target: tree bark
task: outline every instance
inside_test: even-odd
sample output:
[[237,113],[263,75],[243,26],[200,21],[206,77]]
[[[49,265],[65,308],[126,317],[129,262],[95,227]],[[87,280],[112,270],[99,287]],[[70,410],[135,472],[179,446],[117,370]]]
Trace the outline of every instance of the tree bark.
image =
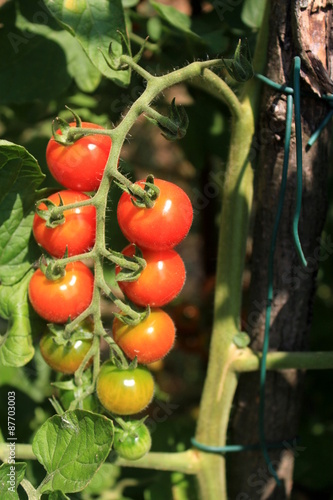
[[[333,244],[327,240],[319,253],[321,234],[326,215],[327,179],[329,152],[329,133],[327,127],[310,149],[306,148],[307,141],[327,114],[330,108],[326,101],[319,97],[323,94],[332,93],[332,5],[324,0],[271,0],[270,35],[266,76],[278,83],[291,83],[293,59],[298,54],[301,58],[301,102],[303,153],[303,197],[300,224],[300,238],[305,256],[308,260],[308,267],[303,269],[295,250],[292,234],[292,225],[296,193],[296,145],[294,124],[292,131],[287,191],[278,236],[274,262],[274,297],[272,307],[270,338],[270,350],[285,351],[296,351],[307,350],[317,270],[319,262],[333,252]],[[268,279],[268,258],[280,187],[283,161],[286,103],[286,96],[265,86],[263,93],[261,117],[254,141],[258,161],[254,191],[255,213],[253,228],[253,248],[251,266],[252,273],[248,314],[246,328],[250,335],[252,349],[261,350],[263,340]],[[282,481],[282,486],[278,487],[269,471],[261,452],[242,452],[228,456],[229,498],[233,500],[284,499],[291,495],[294,457],[302,453],[302,447],[284,444],[283,448],[269,452],[272,463]],[[265,416],[265,433],[267,442],[285,442],[296,437],[301,408],[304,374],[294,370],[267,373]],[[230,428],[229,442],[233,444],[250,444],[259,442],[258,423],[259,401],[259,374],[242,374],[237,392]]]

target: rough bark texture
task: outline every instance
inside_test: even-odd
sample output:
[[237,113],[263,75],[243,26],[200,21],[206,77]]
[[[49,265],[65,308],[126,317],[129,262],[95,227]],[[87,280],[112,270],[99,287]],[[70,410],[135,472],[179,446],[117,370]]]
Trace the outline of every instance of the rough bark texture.
[[[300,55],[302,62],[302,96],[301,105],[303,136],[303,199],[300,226],[300,237],[305,256],[308,260],[308,268],[304,270],[297,257],[292,238],[292,223],[296,193],[296,155],[294,129],[292,135],[287,191],[275,255],[274,292],[270,336],[270,350],[296,351],[307,350],[316,275],[319,261],[333,251],[330,241],[319,255],[319,241],[326,213],[327,174],[329,155],[329,139],[328,130],[324,131],[313,147],[307,151],[305,146],[308,139],[328,112],[328,105],[317,96],[332,92],[331,72],[332,66],[332,7],[323,1],[271,0],[270,37],[266,75],[277,83],[290,82],[294,55]],[[259,127],[254,141],[259,161],[256,173],[255,198],[255,216],[253,236],[252,273],[247,328],[251,336],[253,349],[261,350],[263,339],[267,290],[267,269],[272,230],[276,213],[282,170],[285,123],[286,97],[265,86],[263,90],[262,112]],[[294,455],[301,453],[301,448],[292,449],[287,445],[282,449],[269,452],[272,462],[283,482],[282,488],[277,487],[260,452],[244,452],[228,456],[229,498],[233,500],[264,499],[287,499],[291,493]],[[267,373],[265,428],[267,441],[283,441],[297,437],[298,422],[301,409],[302,389],[304,374],[293,370]],[[242,374],[236,397],[229,438],[229,443],[246,444],[258,442],[259,374]]]

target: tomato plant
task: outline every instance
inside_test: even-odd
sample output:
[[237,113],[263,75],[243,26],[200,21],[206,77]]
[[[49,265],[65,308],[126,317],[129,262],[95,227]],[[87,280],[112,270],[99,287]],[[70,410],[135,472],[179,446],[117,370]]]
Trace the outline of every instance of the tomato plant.
[[[142,254],[147,264],[137,280],[133,281],[119,281],[119,285],[121,289],[128,298],[137,305],[144,306],[160,307],[168,303],[176,297],[180,292],[184,284],[186,276],[185,267],[183,261],[177,252],[172,249],[157,251],[143,249]],[[132,257],[135,253],[135,245],[129,245],[122,250],[123,255]],[[116,273],[120,270],[118,266]]]
[[[67,210],[62,213],[65,218],[64,222],[54,227],[47,227],[47,222],[36,212],[33,222],[33,233],[37,243],[43,247],[50,255],[59,258],[63,257],[67,248],[69,256],[76,255],[83,253],[93,247],[95,241],[96,225],[96,210],[94,206],[89,205]],[[61,202],[66,205],[90,199],[83,193],[77,191],[67,190],[63,190],[48,197],[48,200],[58,206]],[[38,207],[39,210],[46,210],[47,206],[42,202]]]
[[[46,154],[47,164],[53,176],[59,183],[67,188],[80,191],[96,191],[100,184],[109,155],[111,148],[111,138],[106,135],[96,135],[84,136],[71,145],[64,145],[59,143],[52,137],[47,145]],[[104,128],[94,123],[86,122],[82,122],[81,127],[84,128],[103,129]],[[76,126],[75,121],[68,124],[72,127]],[[56,133],[61,134],[60,129]]]
[[148,317],[146,318],[137,325],[128,325],[124,323],[117,318],[114,319],[112,331],[114,340],[132,361],[136,356],[138,363],[147,364],[154,362],[161,359],[169,352],[173,345],[175,337],[175,328],[172,320],[168,314],[161,309],[152,309]]
[[[92,341],[93,323],[87,319],[81,324],[75,333],[74,337],[67,340],[63,339],[60,344],[58,340],[54,334],[49,330],[43,335],[40,341],[40,350],[43,357],[47,364],[56,371],[57,371],[67,374],[72,374],[78,369],[92,345]],[[92,357],[90,361],[85,368],[92,362]]]
[[57,323],[65,323],[69,318],[74,319],[90,305],[92,299],[94,279],[92,272],[86,265],[81,262],[74,262],[66,265],[64,277],[54,280],[49,280],[40,269],[36,270],[31,279],[29,285],[29,298],[32,305],[35,310],[41,317],[50,322]]
[[151,447],[151,437],[148,428],[144,423],[126,422],[125,424],[125,428],[116,427],[113,446],[119,456],[127,460],[138,460],[148,453]]
[[131,415],[140,412],[145,409],[152,399],[154,394],[154,380],[149,370],[144,367],[138,367],[134,369],[124,369],[118,368],[111,362],[106,362],[101,367],[96,386],[97,394],[101,403],[109,412],[121,415]]
[[[152,208],[142,208],[134,205],[131,198],[131,195],[126,192],[123,193],[118,203],[117,212],[118,223],[124,235],[132,243],[137,244],[140,248],[144,248],[154,250],[161,250],[173,248],[185,238],[191,226],[193,217],[193,211],[190,199],[184,191],[177,185],[168,181],[159,179],[154,179],[154,184],[161,190]],[[144,179],[135,183],[144,188]]]

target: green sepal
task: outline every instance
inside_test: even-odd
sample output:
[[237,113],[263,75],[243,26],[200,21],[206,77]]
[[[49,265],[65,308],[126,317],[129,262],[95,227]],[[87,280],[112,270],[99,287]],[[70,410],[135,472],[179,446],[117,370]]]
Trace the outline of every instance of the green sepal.
[[61,265],[55,260],[45,256],[43,254],[39,260],[39,267],[48,280],[55,281],[65,276],[66,272],[65,269],[66,265]]
[[254,73],[252,64],[252,60],[248,44],[247,39],[242,40],[240,39],[237,45],[234,55],[234,59],[224,59],[222,56],[222,60],[229,75],[233,78],[238,82],[243,83],[247,81],[253,77]]
[[[93,321],[91,317],[86,317],[82,322],[78,324],[74,331],[70,334],[66,332],[66,326],[53,323],[50,323],[46,326],[53,337],[53,341],[58,345],[72,345],[79,340],[91,340],[93,337]],[[70,321],[66,324],[70,325]]]
[[65,108],[71,112],[75,120],[76,126],[76,127],[81,128],[82,124],[82,121],[79,115],[73,110],[69,107],[70,106],[65,105]]
[[239,348],[244,348],[248,346],[250,342],[250,338],[248,334],[245,332],[239,332],[233,336],[233,343]]
[[134,314],[130,315],[129,313],[114,313],[114,316],[122,322],[128,325],[133,326],[137,325],[138,324],[148,317],[150,313],[150,308],[148,305],[145,310],[140,312],[136,311],[133,309]]
[[64,414],[64,410],[60,404],[54,396],[53,395],[50,399],[49,397],[49,401],[58,415],[62,415]]
[[175,126],[176,130],[169,128],[165,126],[160,123],[158,125],[162,132],[162,135],[168,140],[173,141],[182,139],[186,134],[189,123],[189,119],[184,107],[180,106],[176,106],[175,102],[175,98],[173,98],[170,108],[168,117]]
[[70,380],[51,382],[51,384],[52,386],[62,390],[70,390],[74,391],[76,388],[76,386],[73,379],[68,379]]
[[135,356],[133,360],[130,362],[128,366],[128,370],[135,370],[137,368],[138,364],[137,357]]
[[[124,260],[123,264],[119,264],[122,268],[116,276],[116,281],[136,281],[140,276],[143,270],[146,266],[146,262],[144,258],[141,250],[135,244],[135,252],[134,256],[125,256],[120,253]],[[133,269],[126,268],[126,262],[129,262],[137,264],[137,269],[133,270]]]
[[[78,140],[84,136],[84,132],[77,131],[75,127],[70,127],[69,123],[60,117],[56,117],[52,123],[52,132],[54,140],[60,144],[67,146],[72,145]],[[59,128],[62,134],[58,134],[57,131]],[[76,113],[74,115],[76,121],[76,116],[80,119]],[[70,112],[74,113],[71,109]]]
[[147,36],[144,41],[138,53],[132,58],[135,63],[138,63],[141,58],[143,53],[145,49],[146,42],[148,41],[149,37],[150,36]]
[[[47,199],[42,199],[37,202],[35,206],[36,206],[35,211],[39,217],[46,221],[46,228],[54,228],[64,223],[65,219],[63,213],[54,216],[52,208],[58,207],[55,203],[50,200],[46,198]],[[42,202],[46,206],[46,210],[39,209],[39,206]],[[60,201],[59,206],[64,206],[64,204],[60,194],[58,194]]]
[[134,432],[144,424],[148,417],[148,414],[141,419],[135,420],[129,420],[125,421],[123,418],[119,417],[115,417],[114,419],[116,423],[117,423],[119,427],[117,429],[116,425],[114,429],[115,432],[120,431],[126,431],[130,434],[134,433]]
[[[146,267],[146,262],[143,257],[141,250],[137,247],[135,247],[135,255],[131,257],[125,255],[120,252],[118,252],[110,249],[106,255],[106,258],[123,269],[117,274],[116,279],[118,281],[133,281],[138,278],[143,269]],[[126,274],[126,276],[131,276],[131,274],[138,277],[131,279],[123,279],[121,275]],[[127,265],[130,263],[132,265]]]
[[158,197],[160,193],[159,189],[154,183],[154,176],[151,174],[149,174],[146,179],[144,189],[144,195],[141,194],[141,190],[138,190],[138,185],[134,184],[128,188],[131,195],[131,201],[136,207],[141,208],[151,208]]

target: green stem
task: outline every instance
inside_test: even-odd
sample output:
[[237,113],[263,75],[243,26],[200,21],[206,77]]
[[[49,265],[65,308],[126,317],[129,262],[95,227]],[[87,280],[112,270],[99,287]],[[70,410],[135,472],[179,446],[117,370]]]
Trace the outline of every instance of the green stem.
[[187,474],[197,474],[200,468],[200,461],[198,452],[194,450],[186,450],[188,451],[176,453],[168,453],[150,452],[142,458],[134,462],[132,461],[119,458],[113,464],[125,467],[147,468],[155,470],[175,471]]
[[[33,459],[34,461],[36,457],[32,450],[32,446],[29,444],[16,444],[15,449],[15,456],[17,460],[28,460]],[[9,457],[9,448],[7,443],[0,443],[0,460],[4,462],[7,462]]]
[[39,500],[41,497],[41,495],[33,486],[28,480],[24,478],[21,482],[20,484],[23,488],[27,494],[29,500]]
[[[222,190],[222,210],[220,220],[213,327],[208,368],[201,402],[196,434],[196,441],[209,446],[225,446],[232,402],[237,385],[238,373],[230,368],[236,355],[232,337],[239,331],[242,290],[242,283],[249,218],[251,210],[253,189],[253,173],[249,158],[258,110],[260,91],[259,83],[252,80],[244,85],[240,104],[234,99],[234,95],[223,91],[225,83],[221,84],[220,91],[229,106],[232,116],[231,142],[225,180]],[[205,500],[227,499],[225,460],[223,455],[208,454],[203,452],[198,476],[201,498]],[[268,34],[267,14],[266,13],[258,43],[259,48],[255,57],[254,64],[262,69],[265,59],[261,52],[266,51]],[[218,94],[219,81],[214,77],[213,93]],[[212,74],[208,77],[213,80]]]
[[161,50],[158,44],[149,42],[135,33],[131,32],[129,35],[130,40],[141,46],[143,46],[144,44],[145,49],[155,53],[160,53]]
[[[320,369],[333,369],[333,352],[328,351],[326,352],[269,352],[266,359],[267,369],[270,370],[297,369],[303,370]],[[239,354],[232,363],[231,369],[238,373],[245,372],[256,371],[260,369],[262,353],[258,352],[254,352],[250,349],[245,349],[243,350],[239,350]]]

